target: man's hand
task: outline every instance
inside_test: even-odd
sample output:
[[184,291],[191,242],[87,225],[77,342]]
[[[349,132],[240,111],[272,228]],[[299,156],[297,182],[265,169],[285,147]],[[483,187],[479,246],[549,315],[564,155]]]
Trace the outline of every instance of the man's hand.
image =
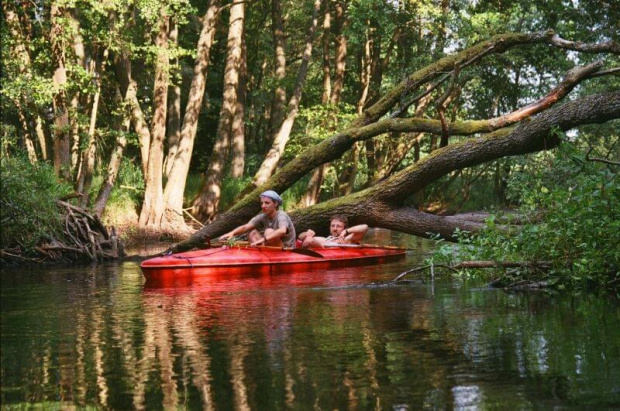
[[265,240],[265,238],[264,237],[260,239],[250,244],[250,245],[254,247],[254,246],[258,246],[259,245],[264,244]]

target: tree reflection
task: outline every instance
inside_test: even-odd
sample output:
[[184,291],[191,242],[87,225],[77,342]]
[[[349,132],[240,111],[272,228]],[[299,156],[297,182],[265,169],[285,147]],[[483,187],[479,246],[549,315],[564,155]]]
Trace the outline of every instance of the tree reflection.
[[36,310],[13,298],[10,312],[3,307],[2,404],[51,403],[55,408],[96,407],[110,409],[286,409],[307,408],[330,409],[451,408],[481,407],[485,404],[508,405],[527,408],[541,399],[560,406],[601,397],[603,405],[617,400],[615,381],[620,381],[620,360],[617,348],[620,337],[617,303],[599,298],[509,294],[437,283],[434,292],[426,285],[384,288],[357,287],[380,276],[382,267],[374,267],[285,274],[260,273],[254,276],[220,278],[214,281],[196,279],[169,287],[143,286],[140,272],[133,267],[110,274],[85,273],[79,281],[52,280],[41,286]]

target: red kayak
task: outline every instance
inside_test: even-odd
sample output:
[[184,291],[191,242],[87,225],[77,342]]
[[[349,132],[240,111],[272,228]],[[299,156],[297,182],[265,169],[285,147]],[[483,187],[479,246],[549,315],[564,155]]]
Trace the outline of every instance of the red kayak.
[[142,262],[141,267],[146,280],[160,280],[188,276],[202,276],[227,274],[246,274],[303,270],[311,270],[317,268],[343,267],[379,263],[405,256],[405,249],[390,246],[346,245],[315,249],[283,249],[275,247],[226,246],[168,255],[149,259]]

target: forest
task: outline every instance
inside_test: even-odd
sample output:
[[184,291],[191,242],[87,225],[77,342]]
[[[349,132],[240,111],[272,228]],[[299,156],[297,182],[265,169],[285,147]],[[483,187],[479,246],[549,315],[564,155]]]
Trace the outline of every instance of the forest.
[[[439,248],[437,259],[453,264],[461,260],[521,261],[520,269],[503,272],[510,280],[531,276],[564,286],[602,286],[616,289],[620,284],[620,182],[620,9],[607,0],[527,2],[444,0],[209,0],[203,3],[192,0],[11,0],[2,2],[1,108],[2,112],[1,260],[42,260],[64,250],[93,259],[118,255],[116,237],[142,229],[175,239],[172,251],[191,249],[244,223],[260,211],[257,196],[268,188],[279,192],[299,232],[310,227],[324,234],[331,214],[346,215],[352,224],[361,223],[465,246]],[[88,242],[99,236],[102,242],[85,247],[76,232]]]

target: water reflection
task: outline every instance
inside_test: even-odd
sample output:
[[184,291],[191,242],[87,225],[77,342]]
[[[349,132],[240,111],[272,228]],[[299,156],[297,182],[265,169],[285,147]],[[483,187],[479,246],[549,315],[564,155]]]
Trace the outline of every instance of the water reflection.
[[416,285],[374,288],[357,286],[390,279],[416,263],[415,252],[407,260],[383,266],[271,275],[267,273],[187,281],[166,286],[146,284],[136,263],[46,271],[2,271],[2,298],[1,397],[3,408],[35,403],[47,408],[95,406],[112,409],[429,409],[611,407],[620,405],[620,321],[618,301],[602,296],[555,296],[543,294],[513,294],[437,277],[432,285],[428,279]]

